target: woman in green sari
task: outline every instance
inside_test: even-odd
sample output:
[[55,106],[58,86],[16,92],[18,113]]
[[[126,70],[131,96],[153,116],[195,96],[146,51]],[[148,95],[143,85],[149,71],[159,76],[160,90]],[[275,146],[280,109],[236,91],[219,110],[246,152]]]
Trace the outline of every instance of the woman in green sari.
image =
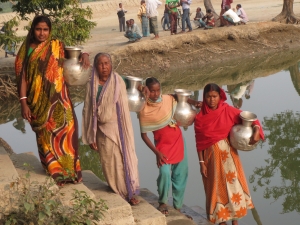
[[[46,170],[60,186],[67,182],[80,182],[82,178],[80,164],[78,156],[78,128],[76,116],[69,96],[69,92],[63,77],[63,71],[64,49],[63,43],[58,40],[51,38],[51,22],[49,18],[45,16],[36,16],[33,21],[31,28],[17,55],[15,63],[16,76],[21,106],[22,117],[28,121],[36,135],[39,154],[42,165]],[[84,54],[80,57],[84,63],[85,69],[89,64],[88,54]]]

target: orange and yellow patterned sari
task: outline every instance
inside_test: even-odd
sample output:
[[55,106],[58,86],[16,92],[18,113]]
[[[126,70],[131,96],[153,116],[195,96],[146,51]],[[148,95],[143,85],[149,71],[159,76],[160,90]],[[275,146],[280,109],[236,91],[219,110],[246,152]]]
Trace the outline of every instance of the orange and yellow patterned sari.
[[65,181],[81,181],[82,177],[78,154],[78,126],[76,117],[65,81],[63,77],[63,68],[64,50],[63,45],[60,41],[48,39],[40,44],[30,53],[25,41],[21,47],[16,58],[15,65],[18,86],[20,87],[22,78],[25,78],[27,85],[27,103],[31,111],[32,117],[31,126],[36,135],[39,154],[42,164],[49,174],[55,179],[62,179],[62,176],[68,177]]

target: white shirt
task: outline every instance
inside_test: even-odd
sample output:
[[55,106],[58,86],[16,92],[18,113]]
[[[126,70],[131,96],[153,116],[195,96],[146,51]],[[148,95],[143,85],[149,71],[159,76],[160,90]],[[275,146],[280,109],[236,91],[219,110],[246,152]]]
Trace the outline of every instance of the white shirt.
[[158,0],[148,0],[146,4],[147,17],[148,16],[153,17],[158,16],[158,13],[157,8],[163,3]]
[[232,19],[234,23],[236,23],[240,22],[240,19],[236,13],[231,9],[227,10],[223,15],[223,16],[227,16],[231,18]]
[[187,2],[182,2],[182,9],[189,9],[190,7],[191,2],[192,4],[192,0],[187,0]]

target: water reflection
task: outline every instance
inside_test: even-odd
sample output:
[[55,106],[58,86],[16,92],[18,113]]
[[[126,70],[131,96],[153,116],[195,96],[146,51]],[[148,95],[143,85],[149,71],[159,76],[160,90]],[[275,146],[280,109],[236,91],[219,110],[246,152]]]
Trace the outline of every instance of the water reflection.
[[243,101],[242,97],[243,97],[244,95],[245,99],[249,99],[254,87],[254,80],[249,80],[251,81],[245,81],[237,84],[231,85],[227,85],[227,91],[226,91],[230,96],[230,98],[234,107],[239,109],[242,107]]
[[[300,140],[299,136],[300,130],[300,112],[287,111],[279,114],[276,114],[269,118],[269,117],[264,118],[263,126],[266,133],[266,140],[270,147],[268,151],[270,158],[265,159],[266,165],[254,169],[254,174],[250,176],[250,183],[256,183],[260,188],[264,187],[264,198],[268,199],[273,198],[275,201],[282,197],[284,198],[282,205],[283,206],[282,213],[286,213],[295,211],[300,213],[300,191],[299,187],[300,181]],[[280,186],[276,185],[272,186],[272,180],[275,176],[276,171],[280,171],[282,180]],[[258,187],[254,186],[254,191],[256,191]]]

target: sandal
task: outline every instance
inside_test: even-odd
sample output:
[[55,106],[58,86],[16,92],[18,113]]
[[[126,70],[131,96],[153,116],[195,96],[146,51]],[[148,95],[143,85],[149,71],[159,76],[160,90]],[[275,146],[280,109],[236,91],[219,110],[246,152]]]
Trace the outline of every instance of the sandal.
[[134,198],[132,198],[127,202],[132,206],[134,206],[139,204],[141,202],[139,200],[133,197]]
[[159,211],[164,215],[167,217],[169,214],[168,208],[166,204],[163,204],[159,205],[160,206],[156,209]]

